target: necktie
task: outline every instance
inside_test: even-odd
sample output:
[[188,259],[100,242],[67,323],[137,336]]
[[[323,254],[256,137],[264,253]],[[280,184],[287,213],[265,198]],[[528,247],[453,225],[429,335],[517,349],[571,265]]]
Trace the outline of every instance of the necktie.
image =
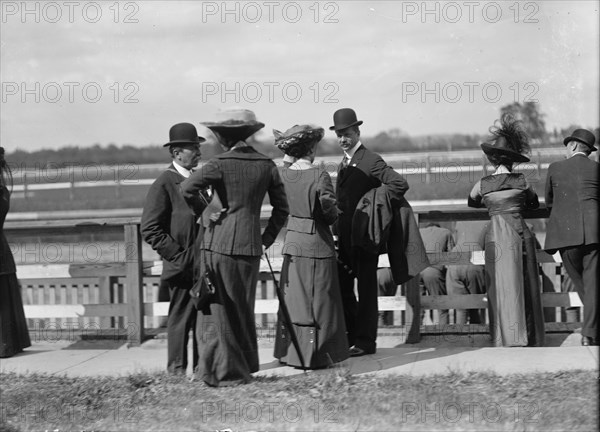
[[340,165],[340,171],[344,169],[348,166],[349,159],[346,154],[344,157]]

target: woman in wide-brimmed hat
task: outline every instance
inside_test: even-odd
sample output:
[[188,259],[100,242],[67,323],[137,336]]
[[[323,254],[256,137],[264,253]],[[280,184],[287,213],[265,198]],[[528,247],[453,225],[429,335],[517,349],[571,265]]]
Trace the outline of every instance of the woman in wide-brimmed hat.
[[[252,373],[259,371],[259,364],[254,309],[256,288],[258,280],[260,257],[265,249],[272,245],[285,222],[288,214],[288,206],[283,184],[276,166],[272,160],[245,143],[246,139],[264,126],[250,110],[235,108],[220,112],[217,121],[203,124],[214,132],[225,151],[211,159],[181,185],[185,200],[194,208],[199,191],[210,186],[214,193],[209,209],[219,203],[219,208],[210,210],[213,214],[203,236],[206,262],[216,288],[215,301],[205,310],[198,313],[197,332],[200,358],[196,376],[212,386],[234,385],[249,382]],[[268,192],[273,211],[265,229],[261,234],[260,215],[263,199]]]
[[[287,304],[306,366],[313,369],[326,367],[348,358],[348,344],[341,295],[339,288],[336,257],[330,225],[336,221],[338,214],[335,195],[330,175],[324,168],[313,166],[317,143],[323,138],[324,132],[323,128],[311,125],[297,125],[282,133],[274,129],[275,145],[295,161],[281,172],[290,207],[290,213],[283,250],[284,260],[281,276],[281,285],[285,292]],[[277,327],[274,356],[290,366],[301,367],[300,360],[280,316]]]
[[527,226],[521,214],[523,210],[539,208],[538,197],[522,173],[513,173],[513,164],[521,162],[528,162],[529,158],[524,154],[530,150],[527,136],[523,130],[521,124],[506,113],[500,120],[500,125],[491,128],[492,138],[480,146],[495,169],[494,174],[483,177],[473,188],[468,198],[468,205],[472,207],[487,207],[491,218],[491,224],[486,237],[485,252],[486,282],[489,302],[490,330],[495,346],[543,346],[545,337],[544,322],[540,293],[538,266],[536,256],[535,238]]

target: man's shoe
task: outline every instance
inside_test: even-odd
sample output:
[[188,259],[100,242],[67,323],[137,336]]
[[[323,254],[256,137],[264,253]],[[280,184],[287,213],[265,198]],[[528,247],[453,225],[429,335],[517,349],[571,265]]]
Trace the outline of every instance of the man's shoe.
[[599,346],[598,341],[593,338],[584,336],[582,336],[581,343],[584,346]]
[[375,353],[375,350],[370,351],[364,350],[354,345],[349,350],[350,357],[357,357]]

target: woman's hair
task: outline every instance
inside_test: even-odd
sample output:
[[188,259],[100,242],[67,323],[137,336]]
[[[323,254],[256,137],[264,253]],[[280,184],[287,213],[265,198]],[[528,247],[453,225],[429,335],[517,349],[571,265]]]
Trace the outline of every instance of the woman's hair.
[[509,171],[512,171],[514,160],[511,158],[505,155],[497,154],[486,154],[486,156],[488,160],[492,165],[496,167],[502,165],[506,167]]
[[314,149],[319,140],[314,140],[312,141],[299,143],[293,146],[288,147],[284,152],[286,154],[293,157],[299,159],[304,157],[311,153]]
[[313,125],[296,125],[283,133],[274,129],[273,132],[275,139],[274,144],[283,152],[287,155],[298,159],[306,156],[313,152],[316,145],[320,142],[324,135],[324,131],[323,128]]
[[12,173],[5,159],[5,149],[0,146],[0,185],[4,186],[12,190],[13,180]]

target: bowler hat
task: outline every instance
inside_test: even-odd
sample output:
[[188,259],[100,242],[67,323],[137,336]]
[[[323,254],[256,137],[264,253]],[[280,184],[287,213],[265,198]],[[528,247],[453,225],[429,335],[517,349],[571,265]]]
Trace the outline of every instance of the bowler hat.
[[264,127],[264,123],[257,121],[255,113],[252,111],[247,109],[235,107],[222,110],[216,114],[216,122],[203,122],[201,124],[214,131],[227,136],[234,133],[236,137],[244,137],[239,139],[244,139],[255,133]]
[[204,141],[206,141],[204,137],[199,137],[196,129],[194,125],[189,123],[180,123],[171,127],[169,134],[169,142],[163,145],[163,147],[166,147],[174,145],[191,145],[198,144]]
[[524,155],[513,150],[512,149],[509,142],[504,136],[501,136],[489,143],[483,143],[480,145],[484,153],[490,155],[501,155],[507,157],[514,162],[528,162],[531,160]]
[[584,129],[576,129],[570,136],[564,139],[563,144],[566,146],[568,142],[573,141],[577,141],[582,143],[586,145],[593,151],[597,151],[594,145],[595,141],[595,137],[593,133],[588,130]]
[[354,110],[349,108],[344,108],[336,111],[333,116],[334,125],[328,129],[336,131],[346,129],[353,126],[358,126],[362,125],[363,121],[357,120],[357,116]]

